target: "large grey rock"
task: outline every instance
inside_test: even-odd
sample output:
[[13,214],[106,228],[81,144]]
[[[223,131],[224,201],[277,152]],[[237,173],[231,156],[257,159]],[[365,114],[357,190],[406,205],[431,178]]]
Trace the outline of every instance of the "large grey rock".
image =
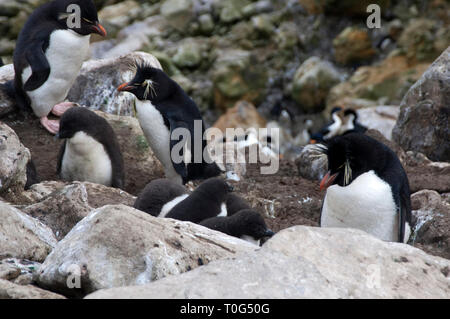
[[18,285],[6,280],[0,279],[0,299],[66,299],[64,296],[53,293],[31,285]]
[[12,64],[9,64],[2,67],[0,67],[0,118],[5,115],[13,111],[14,109],[14,105],[13,101],[8,95],[2,85],[6,82],[14,79],[14,69]]
[[450,227],[450,202],[446,201],[440,194],[435,191],[429,190],[422,190],[411,195],[412,211],[415,226],[412,240],[413,244],[432,254],[442,256],[450,259],[450,235],[449,231]]
[[27,259],[40,262],[44,260],[56,244],[56,239],[50,229],[40,222],[6,203],[0,201],[0,259],[11,257]]
[[263,248],[259,251],[249,253],[233,259],[219,260],[181,275],[167,277],[147,285],[116,288],[100,290],[86,297],[88,299],[118,299],[127,298],[134,299],[138,298],[151,299],[160,298],[175,299],[249,299],[260,298],[265,299],[310,298],[314,297],[325,298],[338,298],[339,294],[308,260],[296,257],[287,256],[277,251],[272,251]]
[[0,193],[5,197],[10,196],[16,192],[23,190],[27,180],[26,171],[26,166],[31,157],[29,150],[23,146],[15,132],[9,127],[6,124],[0,123]]
[[434,161],[450,161],[450,134],[449,125],[450,105],[448,101],[450,101],[450,46],[441,55],[427,70],[422,76],[409,90],[402,100],[400,114],[397,123],[393,130],[393,139],[405,150],[409,150],[422,153]]
[[279,232],[259,250],[255,252],[244,253],[234,258],[219,260],[181,275],[171,276],[143,286],[134,286],[100,290],[86,298],[250,298],[448,298],[450,292],[448,272],[450,261],[442,258],[431,256],[416,248],[404,244],[383,242],[359,230],[295,226]]
[[[73,228],[46,259],[40,269],[40,274],[37,280],[40,286],[46,287],[52,290],[75,295],[83,295],[99,289],[138,284],[145,284],[164,277],[185,272],[216,259],[235,256],[240,252],[250,251],[258,247],[245,241],[216,232],[195,224],[168,219],[157,218],[145,213],[123,205],[108,205],[93,211]],[[81,288],[76,290],[68,288],[67,284],[68,276],[74,272],[74,268],[79,269]]]
[[78,181],[52,193],[39,202],[28,206],[22,210],[32,216],[51,228],[55,234],[56,238],[60,240],[81,220],[89,214],[94,208],[98,208],[107,204],[123,204],[131,206],[134,204],[135,197],[119,189],[109,187],[102,185],[86,182],[82,183]]
[[137,61],[144,62],[154,67],[161,68],[161,66],[156,58],[147,53],[141,52],[135,52],[120,57],[100,60],[90,60],[85,62],[67,97],[70,101],[75,102],[93,109],[120,115],[132,115],[132,101],[134,101],[132,94],[124,94],[117,91],[117,87],[122,83],[130,81],[135,76],[131,66]]

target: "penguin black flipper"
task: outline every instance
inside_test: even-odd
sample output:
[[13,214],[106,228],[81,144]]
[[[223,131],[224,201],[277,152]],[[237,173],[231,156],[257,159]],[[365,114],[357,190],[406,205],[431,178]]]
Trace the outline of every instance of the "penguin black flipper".
[[123,189],[125,185],[124,184],[125,177],[124,170],[124,166],[123,159],[117,139],[113,131],[109,137],[110,138],[114,139],[114,143],[103,143],[103,144],[110,159],[113,168],[112,172],[111,187]]
[[48,78],[50,74],[50,66],[43,49],[44,45],[43,41],[36,43],[32,43],[29,45],[25,54],[25,58],[32,70],[32,74],[23,86],[25,91],[32,91],[40,87]]
[[402,185],[400,191],[399,209],[398,214],[399,212],[399,242],[403,243],[405,239],[405,235],[406,231],[405,226],[407,222],[410,228],[411,226],[412,228],[411,219],[411,203],[410,198],[409,185],[405,186],[406,185]]
[[102,131],[97,131],[94,135],[95,139],[99,141],[103,145],[110,160],[112,168],[111,187],[123,189],[124,187],[124,182],[125,178],[123,158],[117,138],[116,134],[112,128],[104,118],[98,116],[97,120],[104,123],[102,126]]

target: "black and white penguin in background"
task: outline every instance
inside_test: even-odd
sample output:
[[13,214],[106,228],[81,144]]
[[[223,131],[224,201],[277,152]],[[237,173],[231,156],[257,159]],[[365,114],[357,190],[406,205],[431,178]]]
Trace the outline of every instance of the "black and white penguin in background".
[[323,204],[320,223],[322,227],[346,227],[360,229],[381,239],[387,241],[407,242],[411,233],[411,208],[409,182],[406,174],[396,154],[385,145],[370,137],[359,133],[352,133],[336,137],[328,141],[323,151],[327,155],[329,171],[321,182],[320,189],[326,189],[326,195]]
[[347,109],[344,111],[343,118],[343,122],[340,129],[340,135],[352,133],[365,133],[367,130],[367,128],[359,123],[358,120],[358,115],[356,111],[352,109]]
[[208,228],[222,232],[231,236],[237,237],[250,242],[256,245],[260,246],[260,240],[265,237],[272,237],[275,233],[268,228],[262,216],[257,211],[250,209],[244,209],[246,210],[241,210],[230,216],[222,217],[214,217],[206,219],[199,223],[199,224]]
[[312,142],[320,142],[325,141],[331,138],[340,134],[342,124],[342,120],[339,114],[342,110],[342,108],[340,107],[334,107],[331,111],[330,116],[331,114],[331,121],[321,128],[320,131],[313,134],[311,134],[311,138]]
[[59,131],[56,136],[61,139],[66,139],[61,146],[58,158],[57,167],[57,172],[63,180],[70,181],[87,181],[108,186],[119,188],[124,188],[124,169],[123,160],[119,145],[115,134],[112,128],[106,120],[88,109],[83,107],[73,107],[66,111],[61,118]]
[[134,204],[134,208],[141,210],[153,216],[158,217],[160,214],[165,215],[178,203],[188,197],[189,194],[184,186],[173,182],[168,179],[162,178],[153,180],[145,186],[138,196]]
[[[17,105],[22,109],[31,108],[42,124],[49,132],[56,134],[60,128],[57,120],[49,120],[47,116],[51,112],[57,116],[61,116],[74,103],[64,101],[80,70],[83,62],[88,53],[89,47],[90,35],[95,33],[106,37],[106,31],[98,22],[97,10],[91,0],[54,0],[39,7],[29,17],[18,37],[13,57],[15,73],[14,83],[14,95]],[[74,5],[79,7],[81,16],[77,19],[77,12]]]
[[166,210],[161,212],[160,217],[172,218],[184,221],[189,221],[194,223],[198,223],[208,218],[220,216],[227,216],[226,202],[229,193],[233,191],[233,187],[220,178],[209,178],[202,183],[190,194],[171,207],[166,206]]
[[[164,167],[166,177],[176,182],[184,184],[190,180],[203,179],[220,175],[222,171],[209,157],[208,152],[204,149],[208,146],[205,139],[201,138],[201,145],[195,145],[195,134],[203,137],[205,126],[200,113],[196,104],[183,90],[176,82],[171,79],[162,70],[145,65],[137,65],[134,79],[128,83],[122,84],[117,90],[126,91],[136,95],[135,103],[137,116],[143,131],[150,146]],[[191,138],[190,143],[191,147],[185,154],[179,153],[183,155],[184,160],[178,163],[174,162],[171,155],[173,147],[179,144],[183,139],[171,135],[176,128],[184,128],[190,131]],[[194,132],[194,120],[201,120],[202,127],[201,132]],[[201,157],[197,164],[194,160],[194,151],[197,147],[201,152]]]

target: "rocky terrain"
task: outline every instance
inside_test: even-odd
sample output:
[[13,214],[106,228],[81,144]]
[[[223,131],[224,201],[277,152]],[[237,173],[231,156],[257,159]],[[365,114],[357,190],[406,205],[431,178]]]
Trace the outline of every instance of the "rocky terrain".
[[[207,298],[450,298],[450,292],[450,93],[450,32],[448,3],[444,1],[377,1],[382,10],[381,29],[369,29],[366,25],[366,1],[262,0],[155,0],[137,1],[98,0],[99,16],[109,35],[107,39],[92,38],[91,52],[67,98],[94,110],[112,125],[124,156],[126,180],[123,190],[85,182],[62,182],[56,174],[56,157],[60,143],[44,130],[32,114],[18,112],[12,100],[0,88],[0,298]],[[132,208],[136,195],[150,180],[164,176],[162,166],[153,154],[132,111],[130,96],[116,91],[118,85],[131,79],[130,61],[143,60],[164,70],[183,87],[196,102],[208,125],[221,128],[280,127],[280,167],[276,174],[261,175],[262,164],[228,165],[241,179],[234,182],[235,190],[264,215],[267,225],[277,233],[260,247],[192,223],[156,218]],[[318,185],[327,168],[326,160],[300,138],[307,119],[312,120],[312,132],[322,126],[335,105],[357,109],[361,123],[371,129],[367,133],[391,147],[398,155],[408,175],[415,228],[409,244],[387,243],[354,229],[323,229],[318,227],[323,196]],[[27,16],[42,0],[0,0],[0,56],[6,65],[0,68],[0,85],[14,77],[11,59],[16,37]],[[38,177],[37,183],[28,188],[26,174],[32,158]]]

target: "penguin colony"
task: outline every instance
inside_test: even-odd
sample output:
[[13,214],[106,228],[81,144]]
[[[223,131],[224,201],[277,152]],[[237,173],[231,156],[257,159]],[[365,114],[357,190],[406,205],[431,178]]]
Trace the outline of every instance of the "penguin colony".
[[[107,32],[99,22],[96,8],[91,0],[53,0],[39,7],[29,17],[18,37],[14,57],[15,79],[4,86],[21,110],[31,109],[45,129],[63,140],[57,162],[57,172],[64,181],[88,181],[122,189],[125,182],[123,159],[115,133],[107,121],[92,111],[65,100],[88,52],[90,37],[94,33],[105,37]],[[259,244],[261,240],[274,234],[266,225],[262,216],[241,197],[232,192],[233,188],[220,176],[224,172],[208,157],[206,141],[196,146],[194,142],[194,121],[202,122],[202,135],[205,128],[200,112],[194,101],[163,71],[144,64],[136,64],[134,77],[130,82],[119,85],[118,91],[134,95],[136,114],[149,145],[164,167],[166,178],[153,180],[143,189],[134,203],[134,207],[155,217],[172,218],[195,223]],[[320,188],[326,191],[320,219],[320,227],[351,227],[361,229],[385,241],[407,242],[411,231],[411,212],[410,193],[407,176],[396,154],[383,144],[365,135],[366,128],[359,123],[355,110],[334,107],[330,115],[331,121],[315,134],[309,134],[309,124],[301,135],[317,144],[317,148],[328,160],[329,171],[321,181]],[[173,148],[180,140],[171,140],[171,133],[178,128],[185,128],[192,134],[181,154],[183,161],[173,162],[171,155]],[[68,21],[74,18],[73,13],[67,11],[68,5],[78,5],[81,10],[80,24],[70,27]],[[34,164],[31,160],[27,165],[28,187],[37,180]],[[184,186],[188,181],[205,180],[191,192]],[[199,147],[206,157],[200,161],[194,161],[194,147]],[[248,143],[248,135],[235,138],[237,143]],[[49,113],[61,117],[60,121],[48,119]],[[283,114],[282,106],[276,105],[273,112]],[[266,136],[266,144],[272,144],[272,136]]]

